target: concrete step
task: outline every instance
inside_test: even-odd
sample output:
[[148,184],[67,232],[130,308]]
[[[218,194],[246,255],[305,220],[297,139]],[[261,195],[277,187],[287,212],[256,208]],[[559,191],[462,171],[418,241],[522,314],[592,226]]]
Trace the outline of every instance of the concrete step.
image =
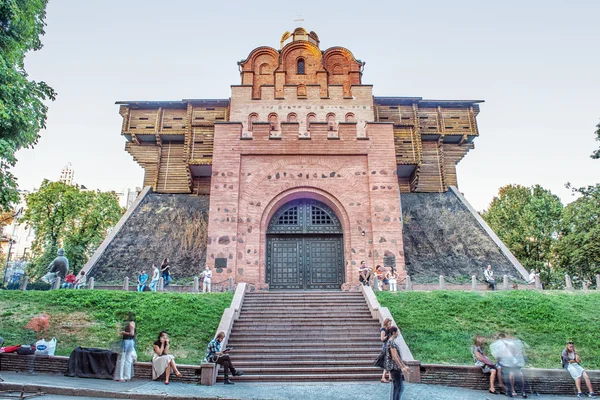
[[313,362],[315,365],[322,361],[358,360],[356,361],[370,359],[373,363],[381,351],[380,347],[377,352],[371,351],[364,352],[340,353],[333,353],[313,352],[313,351],[302,354],[293,353],[287,354],[283,358],[281,354],[238,353],[233,360],[234,366],[236,362],[280,361],[285,360],[289,366],[291,361],[296,362]]
[[296,321],[309,322],[313,321],[318,322],[322,321],[332,323],[337,323],[339,324],[352,321],[353,322],[367,322],[374,321],[370,315],[358,315],[354,317],[350,317],[342,314],[324,315],[319,315],[311,316],[308,314],[271,314],[273,315],[265,314],[249,314],[241,312],[238,321],[242,322],[247,321],[255,321],[259,323],[267,322],[271,321],[285,323],[290,323]]
[[320,360],[316,363],[315,360],[294,360],[291,366],[289,360],[258,360],[252,361],[248,360],[242,361],[237,359],[234,363],[235,367],[246,370],[246,368],[251,368],[266,367],[275,368],[302,367],[327,366],[340,367],[344,366],[355,367],[373,367],[375,359],[367,358],[361,359],[342,359]]
[[[227,344],[232,346],[236,343],[242,343],[246,344],[253,343],[288,342],[289,343],[306,342],[313,343],[317,341],[324,343],[335,343],[339,341],[339,336],[319,336],[315,335],[309,336],[304,335],[291,337],[273,336],[251,335],[245,335],[232,333]],[[354,344],[380,342],[379,338],[375,335],[351,335],[349,334],[344,336],[344,341],[349,342]]]
[[[344,354],[349,352],[348,347],[331,347],[327,346],[321,347],[316,347],[313,345],[303,345],[305,346],[290,348],[289,346],[281,347],[268,347],[268,354],[273,355],[279,354],[287,356],[293,353],[298,354],[302,354],[312,352],[322,354]],[[262,346],[252,346],[236,347],[231,352],[232,357],[238,354],[256,354],[260,352],[265,352],[266,347],[261,345]],[[373,354],[377,355],[381,350],[381,345],[374,345],[372,346],[362,346],[358,348],[353,348],[351,353],[360,354]]]
[[[355,374],[350,373],[346,374],[342,373],[338,374],[306,374],[302,375],[298,374],[286,375],[266,375],[268,374],[250,375],[250,374],[232,378],[236,382],[282,382],[307,382],[330,381],[338,381],[342,382],[347,381],[370,381],[377,380],[381,375],[381,371],[376,372]],[[217,381],[222,382],[224,376],[218,376]]]
[[[311,374],[328,374],[332,375],[337,374],[354,374],[375,373],[379,372],[380,375],[383,371],[379,368],[374,366],[369,367],[361,366],[356,367],[352,366],[328,367],[313,366],[311,367],[289,367],[284,369],[275,367],[276,368],[266,367],[248,367],[243,370],[245,374],[250,375],[266,374],[269,375],[294,375],[298,374],[302,375]],[[223,373],[223,369],[220,369],[219,374]]]
[[258,303],[248,304],[244,303],[242,309],[247,309],[251,310],[258,309],[267,311],[296,310],[365,310],[369,310],[364,302],[361,304],[345,304],[341,303],[337,304],[308,304],[304,303],[284,304],[280,304],[266,303],[262,304]]
[[330,315],[342,315],[346,317],[352,317],[356,316],[373,318],[367,308],[331,308],[327,309],[323,308],[318,308],[312,309],[306,308],[302,309],[296,308],[291,308],[286,310],[278,309],[270,310],[266,308],[255,307],[257,308],[242,308],[241,314],[252,315],[299,315],[312,315],[320,317],[326,317]]
[[291,342],[287,341],[281,342],[270,341],[256,342],[233,342],[235,343],[228,342],[228,346],[234,347],[234,349],[242,349],[252,347],[263,347],[265,351],[271,351],[272,349],[287,348],[291,351],[290,352],[308,348],[319,349],[335,349],[342,348],[348,351],[353,351],[361,348],[370,349],[374,347],[381,349],[381,345],[372,339],[372,341],[358,342],[334,342],[330,343],[324,342],[305,341],[299,342]]
[[320,327],[332,327],[338,330],[343,326],[344,331],[349,331],[356,327],[369,327],[379,331],[380,326],[375,320],[369,319],[353,320],[338,318],[340,319],[330,319],[326,321],[309,319],[294,319],[283,321],[276,319],[261,320],[259,325],[255,319],[240,319],[234,322],[234,327],[239,328],[281,327],[281,329],[294,328],[306,328],[309,330]]
[[[268,340],[273,339],[279,339],[283,338],[285,340],[280,332],[269,331],[259,334],[255,332],[248,332],[238,329],[234,326],[230,336],[230,339],[234,338],[239,340],[244,339],[254,340],[263,338]],[[305,339],[303,338],[311,339],[332,340],[330,341],[339,340],[339,332],[338,335],[332,334],[339,331],[338,327],[325,335],[324,336],[322,331],[306,331],[301,334],[303,335],[294,335],[287,340]],[[350,340],[373,339],[380,339],[379,330],[378,328],[376,332],[375,332],[368,329],[360,331],[349,331],[345,332],[345,336]]]

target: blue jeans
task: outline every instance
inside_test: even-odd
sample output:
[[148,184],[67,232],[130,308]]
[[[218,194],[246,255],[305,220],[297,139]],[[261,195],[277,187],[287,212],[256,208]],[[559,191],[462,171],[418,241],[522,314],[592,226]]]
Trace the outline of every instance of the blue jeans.
[[402,394],[404,389],[404,378],[401,370],[394,369],[390,371],[391,375],[392,375],[393,385],[390,398],[392,400],[399,400],[402,398]]
[[163,282],[163,286],[166,287],[170,284],[172,280],[171,276],[164,273],[162,274]]
[[155,292],[157,290],[158,280],[152,280],[149,286],[151,291]]
[[132,375],[133,365],[133,353],[135,346],[135,340],[122,340],[122,351],[120,360],[120,364],[118,366],[117,374],[115,377],[116,380],[130,380]]
[[139,292],[143,292],[146,286],[146,284],[144,283],[142,284],[138,284],[137,287],[137,291]]

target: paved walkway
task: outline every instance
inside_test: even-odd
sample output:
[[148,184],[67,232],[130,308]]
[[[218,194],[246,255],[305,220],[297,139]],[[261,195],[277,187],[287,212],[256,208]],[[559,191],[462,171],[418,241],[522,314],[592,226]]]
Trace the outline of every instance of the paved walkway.
[[[6,380],[0,384],[0,390],[15,389],[24,385],[29,390],[35,392],[38,388],[48,394],[33,399],[53,400],[58,399],[73,399],[68,396],[85,397],[89,399],[112,398],[153,399],[208,399],[307,400],[340,400],[344,399],[373,400],[389,399],[391,384],[373,383],[311,383],[297,384],[240,383],[226,386],[222,384],[208,387],[174,382],[167,386],[160,382],[149,382],[145,380],[135,380],[124,383],[106,380],[72,378],[53,374],[33,374],[9,372],[2,372],[1,376]],[[502,399],[505,397],[491,395],[486,392],[432,385],[414,384],[407,384],[403,400],[429,399],[466,400]],[[575,397],[539,395],[541,396],[530,395],[529,398],[541,400],[561,400]],[[0,392],[0,399],[5,399]]]

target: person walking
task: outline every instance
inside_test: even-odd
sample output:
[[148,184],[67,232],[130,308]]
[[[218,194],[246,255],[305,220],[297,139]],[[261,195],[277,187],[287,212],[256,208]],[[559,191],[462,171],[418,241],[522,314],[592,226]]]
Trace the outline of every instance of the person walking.
[[204,271],[202,272],[203,282],[203,293],[209,292],[210,293],[211,291],[212,271],[208,265],[206,265]]
[[510,393],[507,389],[507,394],[513,397],[517,397],[516,386],[515,380],[517,379],[520,384],[521,393],[523,398],[527,398],[524,376],[522,372],[522,368],[525,364],[524,343],[518,339],[514,338],[507,338],[504,333],[500,333],[497,340],[490,345],[490,350],[493,356],[497,358],[499,367],[501,367],[502,380],[507,388],[510,384]]
[[135,350],[135,322],[128,318],[125,324],[124,328],[121,332],[122,338],[121,351],[115,372],[114,380],[121,382],[129,381],[133,374],[133,366]]
[[[387,342],[390,336],[389,330],[391,327],[391,318],[385,318],[383,322],[383,326],[380,330],[380,338],[383,343],[382,347],[382,351],[385,351]],[[381,383],[389,383],[392,379],[390,370],[384,370],[381,379]],[[389,379],[386,379],[386,371],[388,374]]]
[[145,289],[148,278],[148,275],[145,270],[142,270],[138,276],[138,280],[137,291],[139,292],[143,292]]
[[170,269],[169,262],[168,258],[164,258],[160,268],[161,275],[163,279],[163,288],[165,288],[169,285],[172,280],[172,278],[170,274]]
[[157,287],[159,280],[160,276],[160,272],[158,268],[153,263],[152,268],[152,278],[149,286],[151,291],[155,292],[157,291]]
[[244,372],[240,370],[236,370],[231,363],[230,355],[228,354],[231,349],[228,348],[221,350],[222,342],[225,336],[225,333],[221,331],[217,335],[207,346],[205,361],[212,362],[223,366],[224,372],[224,384],[235,384],[229,378],[229,373],[233,376],[240,376],[244,374]]
[[404,389],[403,385],[404,377],[403,373],[408,373],[408,368],[401,359],[400,354],[400,349],[396,341],[399,334],[398,328],[395,325],[389,328],[389,338],[386,344],[386,352],[384,360],[384,369],[391,372],[393,385],[391,391],[391,400],[400,400]]
[[488,288],[492,290],[493,292],[495,289],[495,280],[493,271],[491,265],[488,265],[486,270],[484,272],[484,278],[486,283],[488,284]]
[[175,372],[177,378],[182,376],[178,370],[174,360],[174,356],[170,354],[170,340],[166,331],[161,331],[158,336],[158,340],[153,343],[153,350],[154,352],[152,360],[152,380],[156,380],[165,372],[165,384],[168,386],[171,372]]
[[561,356],[563,369],[566,369],[574,380],[577,390],[577,397],[581,398],[584,397],[581,388],[581,379],[583,376],[588,392],[588,398],[596,398],[591,382],[587,373],[581,365],[581,359],[574,346],[574,342],[568,341],[565,348],[562,352]]

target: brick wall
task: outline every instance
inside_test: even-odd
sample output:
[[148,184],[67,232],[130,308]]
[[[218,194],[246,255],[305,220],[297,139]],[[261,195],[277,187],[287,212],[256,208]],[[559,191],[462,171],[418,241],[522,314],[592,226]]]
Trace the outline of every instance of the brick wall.
[[367,123],[365,130],[366,138],[357,137],[356,125],[345,125],[335,140],[329,139],[327,129],[313,131],[309,140],[300,139],[297,131],[288,131],[275,139],[271,138],[269,125],[256,125],[251,139],[242,137],[243,128],[241,123],[216,124],[208,241],[207,264],[214,267],[216,258],[227,259],[227,268],[216,268],[217,279],[224,279],[230,276],[260,287],[265,281],[265,236],[270,217],[285,203],[298,198],[309,198],[321,201],[333,209],[343,226],[344,238],[345,282],[349,285],[358,281],[358,266],[363,259],[370,265],[384,264],[383,257],[395,257],[395,265],[402,275],[404,264],[404,257],[400,216],[400,202],[397,180],[392,123]]

